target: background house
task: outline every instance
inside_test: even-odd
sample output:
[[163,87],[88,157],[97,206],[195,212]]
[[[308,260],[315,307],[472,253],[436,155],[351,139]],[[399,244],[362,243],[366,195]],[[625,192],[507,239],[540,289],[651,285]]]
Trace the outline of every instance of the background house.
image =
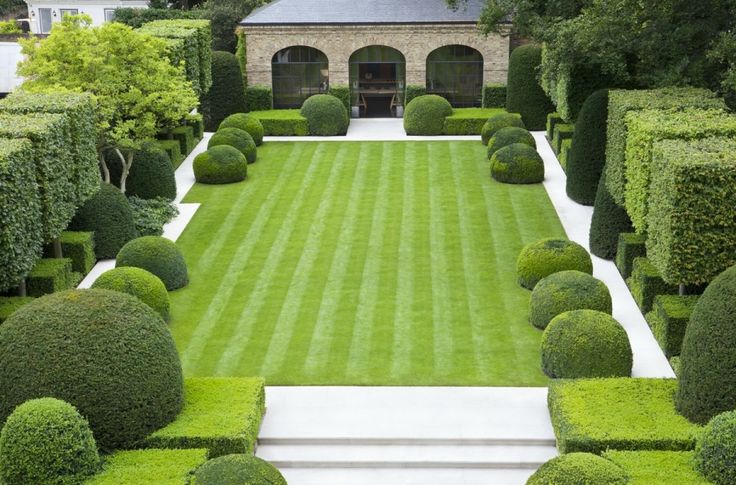
[[115,9],[124,7],[133,8],[148,8],[148,0],[41,0],[28,3],[28,15],[31,32],[37,34],[45,34],[50,32],[52,24],[60,19],[65,15],[88,14],[92,19],[93,25],[98,25],[114,18]]

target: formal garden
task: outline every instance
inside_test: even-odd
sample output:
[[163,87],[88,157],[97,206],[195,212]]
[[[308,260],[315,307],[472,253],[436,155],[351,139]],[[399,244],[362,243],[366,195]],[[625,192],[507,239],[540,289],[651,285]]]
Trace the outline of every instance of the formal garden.
[[[736,190],[736,41],[726,22],[734,6],[713,1],[696,12],[698,20],[663,48],[637,27],[652,19],[630,1],[576,3],[558,11],[540,9],[537,2],[490,1],[479,24],[489,32],[502,27],[539,42],[517,46],[510,55],[507,85],[484,85],[476,107],[459,108],[422,86],[406,86],[403,102],[404,141],[359,141],[350,139],[352,96],[349,86],[330,86],[329,92],[310,96],[299,109],[275,109],[271,87],[248,84],[243,68],[245,35],[227,36],[209,14],[123,11],[118,21],[93,28],[86,16],[66,16],[45,40],[24,40],[23,87],[0,102],[0,482],[4,484],[286,484],[275,466],[255,456],[268,386],[468,386],[547,387],[549,412],[560,455],[538,468],[527,484],[736,484]],[[594,267],[604,260],[614,263],[677,378],[644,378],[633,372],[636,355],[627,326],[612,316],[618,303]],[[593,210],[588,245],[569,239],[551,197],[545,165],[547,144],[564,171],[566,197]],[[673,0],[657,7],[659,32],[680,26],[668,8],[691,8]],[[181,204],[199,204],[191,220],[180,217]],[[601,36],[619,40],[618,45],[592,50]],[[186,226],[178,239],[167,236],[167,224]],[[512,26],[497,22],[511,10],[517,13]],[[107,261],[113,268],[97,276],[95,270]],[[90,289],[79,286],[93,276]]]

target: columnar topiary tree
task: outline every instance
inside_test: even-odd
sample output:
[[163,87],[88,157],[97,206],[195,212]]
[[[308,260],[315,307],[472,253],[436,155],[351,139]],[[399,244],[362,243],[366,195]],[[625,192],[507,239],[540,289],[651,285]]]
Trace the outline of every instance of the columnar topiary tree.
[[207,93],[201,97],[201,111],[204,117],[206,131],[216,131],[221,122],[227,117],[232,114],[246,111],[245,94],[239,62],[233,53],[222,51],[213,51],[212,56],[212,85]]
[[566,190],[569,197],[580,204],[593,205],[595,201],[597,189],[606,158],[606,131],[608,112],[608,90],[598,90],[587,98],[583,105],[576,122],[567,164]]
[[549,98],[544,92],[538,81],[542,49],[538,46],[529,44],[518,47],[512,52],[509,61],[506,108],[509,112],[520,113],[524,123],[529,130],[543,130],[546,125],[546,114],[553,112],[554,108]]
[[603,173],[598,184],[589,235],[589,245],[591,253],[604,259],[613,260],[616,254],[619,234],[633,232],[633,227],[630,219],[624,209],[616,204],[609,191],[605,180],[607,176]]

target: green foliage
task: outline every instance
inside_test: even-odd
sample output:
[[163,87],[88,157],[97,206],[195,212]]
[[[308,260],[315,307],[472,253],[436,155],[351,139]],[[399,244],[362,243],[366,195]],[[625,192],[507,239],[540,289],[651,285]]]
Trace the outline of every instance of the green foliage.
[[80,207],[69,225],[69,229],[73,231],[83,231],[94,232],[95,246],[95,254],[98,259],[105,259],[114,258],[120,249],[129,241],[135,238],[138,234],[134,223],[133,216],[128,199],[116,188],[112,185],[103,183],[99,192]]
[[163,234],[163,227],[179,214],[177,207],[172,201],[159,197],[151,199],[143,199],[133,196],[129,200],[136,229],[140,236],[159,236]]
[[624,279],[630,278],[633,268],[634,259],[641,257],[646,257],[646,236],[634,233],[620,233],[615,258],[616,265],[620,273]]
[[194,135],[194,131],[192,127],[187,125],[182,125],[171,130],[170,133],[171,137],[179,142],[180,146],[180,150],[183,154],[187,155],[193,150],[196,145]]
[[142,8],[117,8],[115,11],[115,17],[114,21],[124,24],[136,29],[141,27],[145,24],[156,20],[187,19],[196,19],[201,18],[202,11],[198,10],[185,10],[170,8],[151,8],[140,9]]
[[509,61],[507,89],[506,109],[510,112],[520,113],[526,127],[530,130],[541,130],[545,128],[547,115],[555,110],[538,81],[538,71],[541,61],[541,47],[530,44],[515,48],[511,55]]
[[0,35],[17,34],[22,34],[22,31],[15,20],[8,20],[6,21],[0,21]]
[[[601,281],[586,273],[574,270],[566,270],[551,274],[540,281],[533,289],[529,307],[529,320],[536,328],[545,329],[551,320],[561,314],[569,311],[587,309],[606,313],[610,315],[612,311],[612,300],[607,286]],[[557,376],[561,377],[573,377],[571,376]]]
[[224,119],[219,125],[218,130],[224,128],[238,128],[250,134],[254,141],[257,147],[263,144],[264,129],[262,123],[255,117],[245,113],[235,113]]
[[510,127],[515,127],[525,129],[525,126],[519,115],[515,113],[500,113],[490,117],[483,126],[481,130],[481,138],[483,145],[488,145],[490,140],[496,132],[503,128]]
[[273,109],[273,96],[271,87],[266,85],[253,85],[246,87],[245,91],[246,105],[247,111],[264,111]]
[[71,484],[80,483],[97,472],[100,467],[100,461],[95,441],[87,421],[72,405],[54,398],[42,398],[27,401],[16,408],[8,418],[0,435],[0,476],[5,485],[26,485],[30,483]]
[[725,108],[723,100],[716,98],[714,93],[708,90],[691,88],[664,88],[653,90],[610,90],[609,95],[606,152],[606,165],[605,169],[608,187],[613,198],[619,206],[623,206],[625,199],[626,175],[626,161],[627,131],[626,118],[629,112],[654,109],[678,110],[690,107],[705,109],[718,109]]
[[[243,86],[248,86],[247,67],[247,44],[246,35],[244,31],[240,30],[241,31],[236,31],[237,41],[237,45],[235,53],[241,71]],[[247,104],[246,109],[247,111]]]
[[736,469],[733,465],[736,461],[736,411],[728,411],[716,416],[705,426],[704,431],[697,444],[694,455],[695,466],[698,471],[717,485],[728,485],[736,483]]
[[226,145],[220,145],[211,148],[195,157],[193,167],[195,178],[198,183],[211,184],[224,184],[233,183],[245,180],[247,173],[247,161],[241,152],[233,147]]
[[559,114],[555,112],[556,113],[548,113],[546,121],[546,135],[548,139],[551,143],[554,133],[554,127],[559,123],[564,123],[565,121]]
[[408,106],[408,105],[413,99],[427,94],[426,86],[420,85],[408,84],[405,89],[405,95],[404,106]]
[[206,131],[215,131],[222,121],[229,115],[246,111],[245,90],[242,81],[240,66],[235,55],[229,52],[215,50],[212,54],[212,86],[208,92],[202,96],[200,112],[204,115]]
[[548,398],[550,413],[559,451],[563,453],[580,452],[600,453],[609,449],[622,450],[693,450],[700,431],[699,427],[691,423],[675,410],[674,397],[678,383],[673,379],[629,378],[610,378],[604,379],[559,380],[550,382]]
[[0,345],[4,350],[0,357],[3,372],[0,376],[0,391],[4,397],[0,405],[0,420],[5,420],[16,405],[35,397],[54,396],[75,406],[88,420],[100,448],[106,451],[132,445],[153,431],[171,422],[181,409],[183,402],[182,374],[178,354],[171,335],[157,313],[134,297],[122,293],[104,290],[72,290],[45,296],[21,308],[0,326]]
[[445,118],[443,131],[445,135],[478,135],[489,118],[506,112],[501,109],[495,108],[454,108],[452,115]]
[[553,318],[543,333],[541,348],[543,372],[552,378],[565,378],[569,379],[603,377],[630,377],[633,361],[632,351],[626,331],[610,314],[594,310],[581,309],[562,313]]
[[517,275],[519,283],[523,288],[534,289],[538,282],[544,278],[559,271],[575,270],[589,274],[593,273],[592,261],[590,256],[583,246],[569,240],[548,238],[526,245],[519,254],[517,261]]
[[657,295],[672,294],[677,294],[679,287],[676,285],[666,283],[662,278],[656,267],[646,258],[640,257],[634,259],[631,276],[626,281],[633,297],[639,307],[644,314],[651,311],[654,299]]
[[645,316],[650,326],[653,334],[667,357],[680,355],[682,343],[686,328],[693,310],[698,299],[697,295],[659,295],[654,298],[653,310]]
[[350,89],[348,85],[330,85],[328,92],[328,94],[333,96],[337,98],[342,102],[346,109],[346,113],[350,113],[351,109],[351,102]]
[[0,323],[4,322],[9,317],[16,311],[23,306],[33,301],[35,299],[32,297],[0,297]]
[[208,149],[216,146],[227,145],[235,148],[241,152],[245,157],[248,163],[254,163],[257,158],[257,149],[256,144],[252,136],[247,132],[237,128],[228,127],[224,128],[220,128],[210,139],[208,143]]
[[733,31],[721,33],[708,54],[710,62],[718,65],[719,77],[718,81],[721,93],[730,109],[736,109],[736,33]]
[[681,353],[681,367],[677,405],[679,412],[692,421],[703,425],[716,415],[736,408],[736,374],[732,371],[736,366],[736,308],[736,267],[731,267],[713,280],[695,305],[684,335]]
[[308,136],[308,124],[306,119],[300,113],[300,109],[285,109],[281,110],[253,111],[248,114],[260,120],[264,128],[264,134],[267,136]]
[[309,97],[303,104],[300,113],[307,119],[309,134],[315,136],[323,136],[346,135],[349,123],[348,113],[340,99],[330,95],[318,94]]
[[[94,234],[91,232],[82,232],[66,231],[61,234],[59,239],[64,257],[72,260],[72,270],[77,273],[84,275],[88,274],[92,269],[96,263],[96,258],[94,250]],[[50,255],[50,251],[48,251],[46,256]]]
[[562,140],[560,152],[558,156],[558,159],[563,171],[567,172],[567,165],[569,154],[572,144],[572,139],[566,139]]
[[211,458],[236,453],[254,453],[258,434],[265,409],[265,390],[263,378],[207,377],[205,378],[185,378],[185,403],[182,411],[173,422],[151,434],[144,442],[146,448],[206,448]]
[[487,155],[490,160],[497,150],[513,144],[525,144],[536,149],[536,142],[532,134],[524,128],[513,126],[508,126],[497,130],[493,135],[488,142]]
[[203,116],[198,113],[196,114],[189,114],[185,117],[185,121],[187,125],[192,127],[195,139],[197,140],[201,140],[203,136],[204,132],[204,123]]
[[200,485],[239,485],[245,483],[256,485],[287,485],[286,481],[278,470],[271,464],[253,455],[245,454],[232,454],[210,460],[198,469],[195,475],[196,483]]
[[159,277],[169,291],[184,287],[188,284],[187,265],[181,252],[173,242],[165,238],[156,236],[144,236],[131,241],[124,246],[117,255],[116,267],[134,266],[144,269]]
[[[176,196],[176,183],[174,167],[168,153],[162,146],[162,142],[145,142],[135,154],[136,163],[131,166],[126,182],[126,195],[130,197],[138,197],[144,199],[153,199],[159,197],[172,201]],[[112,181],[119,181],[122,168],[119,158],[112,154],[112,156],[106,156]],[[178,140],[166,140],[170,142],[175,142],[181,145]]]
[[559,456],[543,464],[527,481],[525,485],[625,485],[629,483],[627,474],[617,466],[603,458],[590,453],[571,453],[566,455]]
[[517,184],[531,184],[543,182],[544,176],[544,162],[537,152],[535,148],[523,143],[515,143],[504,147],[495,152],[491,158],[491,175],[494,180],[504,183]]
[[618,451],[610,450],[603,453],[603,457],[609,460],[622,469],[628,474],[630,479],[627,485],[670,485],[674,484],[701,485],[712,485],[712,483],[696,472],[693,466],[693,452],[687,451]]
[[108,271],[99,276],[93,284],[92,288],[116,291],[129,294],[137,298],[157,312],[165,322],[169,322],[169,309],[170,305],[169,298],[166,288],[160,279],[148,271],[134,267],[119,267]]
[[724,270],[736,263],[736,221],[731,210],[736,200],[733,188],[736,183],[736,140],[714,138],[688,142],[670,140],[656,143],[652,152],[651,182],[648,221],[649,237],[647,241],[647,250],[652,262],[661,272],[667,282],[695,284],[707,283]]
[[167,139],[163,140],[158,140],[154,143],[161,149],[165,151],[170,161],[170,164],[176,169],[183,161],[185,157],[182,155],[179,142],[176,140],[172,140]]
[[506,104],[507,91],[505,84],[491,83],[483,86],[482,91],[482,108],[504,108]]
[[558,156],[561,154],[563,141],[572,139],[574,132],[574,125],[572,125],[561,123],[557,123],[554,128],[552,142],[552,147],[555,152]]
[[604,259],[613,260],[616,255],[619,234],[633,232],[633,227],[626,211],[615,202],[608,191],[605,167],[598,185],[589,234],[589,245],[591,253]]
[[34,265],[41,253],[43,238],[41,219],[41,205],[36,180],[36,170],[34,164],[27,162],[33,159],[33,144],[28,140],[0,140],[0,218],[3,222],[0,226],[0,292],[15,287]]
[[204,3],[202,10],[203,16],[211,20],[212,36],[212,49],[224,51],[235,52],[237,46],[237,42],[235,30],[238,26],[239,22],[249,15],[253,9],[268,2],[261,0],[209,0]]
[[28,295],[36,297],[69,289],[75,286],[78,281],[77,277],[72,271],[72,261],[67,258],[50,258],[48,259],[40,259],[29,273],[26,282]]
[[593,63],[577,63],[569,61],[556,65],[552,63],[557,62],[555,50],[555,46],[544,50],[542,56],[542,87],[550,97],[560,116],[565,120],[572,123],[576,122],[585,100],[597,90],[610,87],[616,83],[609,75],[602,72],[600,66]]
[[201,449],[171,450],[151,450],[120,451],[106,457],[103,471],[87,481],[85,485],[189,485],[196,469],[206,462],[208,457],[207,450]]
[[417,135],[430,136],[441,135],[443,132],[445,118],[453,114],[453,108],[446,99],[436,95],[424,95],[415,97],[412,101],[407,104],[403,122],[404,128],[408,135]]

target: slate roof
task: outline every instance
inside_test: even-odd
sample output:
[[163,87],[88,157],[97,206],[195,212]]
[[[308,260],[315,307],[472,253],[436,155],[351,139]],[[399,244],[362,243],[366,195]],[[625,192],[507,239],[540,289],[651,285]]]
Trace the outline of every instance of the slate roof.
[[485,0],[468,0],[456,10],[449,9],[445,0],[275,0],[268,4],[255,10],[239,24],[244,26],[271,25],[303,25],[418,24],[446,24],[450,23],[473,24],[477,23]]

